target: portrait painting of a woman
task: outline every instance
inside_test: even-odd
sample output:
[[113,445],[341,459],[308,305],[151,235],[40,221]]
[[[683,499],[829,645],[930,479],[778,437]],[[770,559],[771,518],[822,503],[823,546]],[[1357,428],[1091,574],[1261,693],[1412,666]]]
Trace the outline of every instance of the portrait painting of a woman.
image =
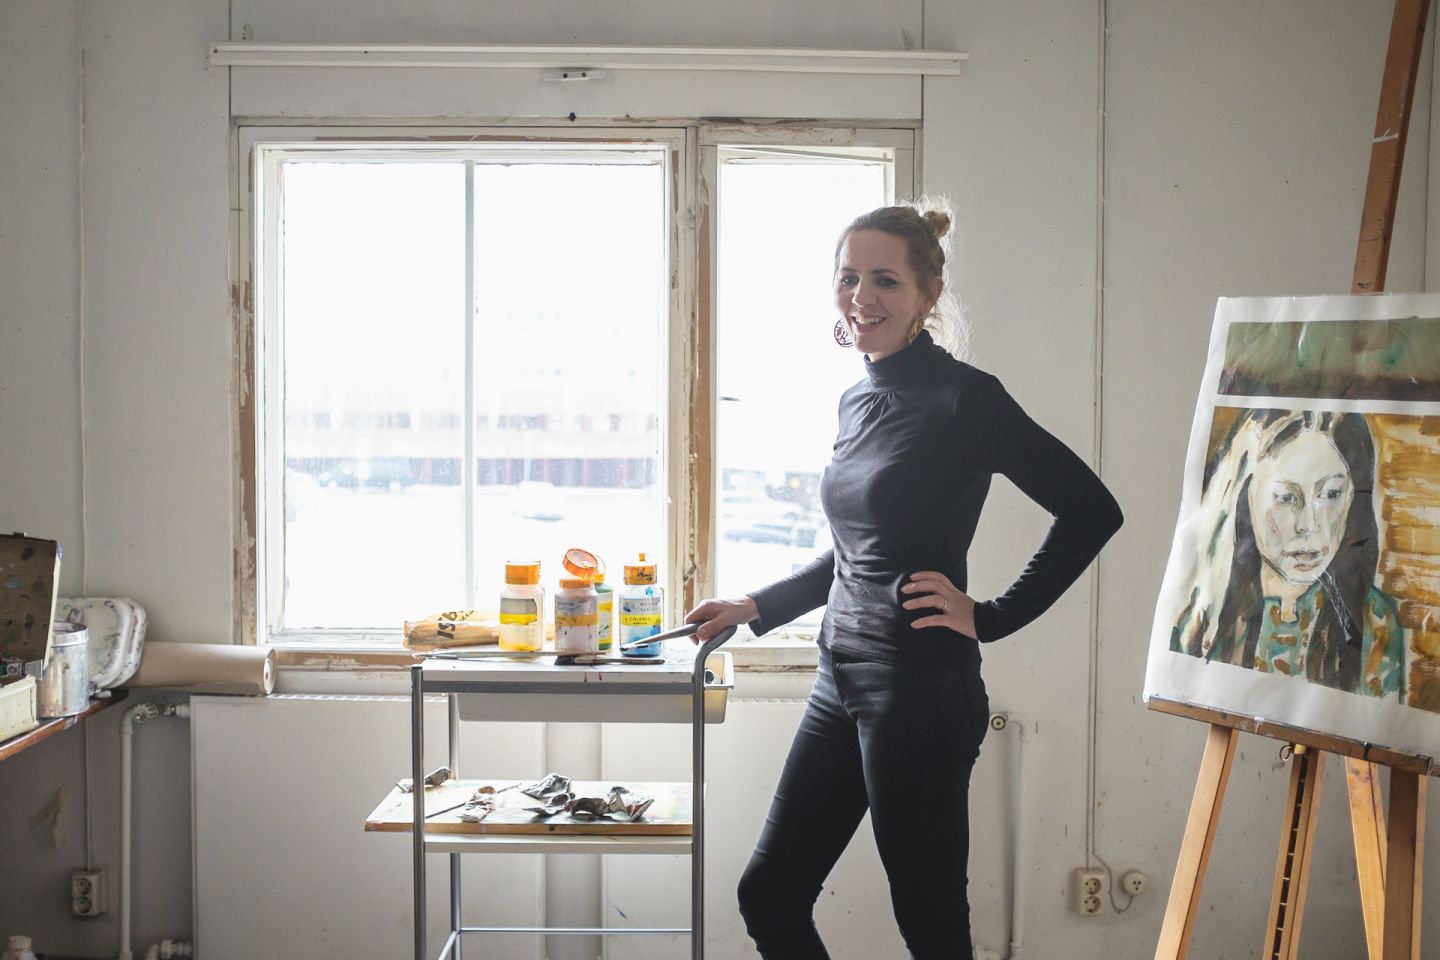
[[1375,501],[1376,447],[1364,415],[1356,413],[1251,409],[1240,414],[1207,462],[1200,507],[1190,518],[1196,550],[1190,586],[1174,619],[1169,649],[1210,661],[1295,677],[1359,695],[1405,699],[1405,636],[1396,602],[1375,585],[1380,550]]

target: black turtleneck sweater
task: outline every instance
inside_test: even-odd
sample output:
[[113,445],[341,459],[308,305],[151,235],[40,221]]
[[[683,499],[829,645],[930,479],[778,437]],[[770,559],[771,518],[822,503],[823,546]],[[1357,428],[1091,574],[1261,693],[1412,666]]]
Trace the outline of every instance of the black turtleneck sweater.
[[914,629],[910,623],[935,609],[903,610],[900,588],[915,571],[942,571],[961,590],[967,589],[967,556],[993,474],[1002,474],[1055,518],[1048,535],[1026,568],[1002,596],[976,604],[975,618],[978,641],[998,640],[1037,619],[1078,578],[1123,521],[1119,505],[1085,462],[1025,414],[996,378],[954,359],[923,332],[908,348],[866,366],[867,378],[844,392],[839,405],[839,429],[832,460],[822,477],[821,496],[835,546],[802,570],[752,594],[761,616],[750,627],[759,635],[821,605],[828,604],[818,639],[823,647],[861,659],[890,662],[926,655],[959,656],[979,663],[976,640],[944,628]]

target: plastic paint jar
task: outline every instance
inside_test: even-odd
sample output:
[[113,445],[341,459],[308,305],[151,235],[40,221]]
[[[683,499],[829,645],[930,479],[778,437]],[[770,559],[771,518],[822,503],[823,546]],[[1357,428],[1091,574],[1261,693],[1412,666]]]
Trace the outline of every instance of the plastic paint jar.
[[28,936],[14,935],[8,938],[5,950],[0,956],[0,960],[36,960],[36,956],[32,949],[32,941]]
[[598,597],[593,585],[587,578],[560,578],[554,601],[555,651],[561,654],[594,654],[599,652],[598,628]]
[[[646,560],[645,553],[640,553],[637,561],[624,565],[624,585],[618,594],[619,620],[618,638],[622,646],[660,633],[663,616],[663,590],[657,583],[656,565]],[[640,657],[661,656],[661,643],[649,643],[622,650],[623,656]]]
[[605,583],[605,574],[601,572],[596,575],[594,587],[597,594],[598,634],[598,650],[602,653],[609,653],[612,648],[612,635],[614,619],[614,589]]
[[540,574],[539,560],[507,560],[506,567],[506,584],[500,596],[500,629],[499,646],[501,650],[538,652],[542,649],[544,640],[543,619],[544,588],[539,584]]

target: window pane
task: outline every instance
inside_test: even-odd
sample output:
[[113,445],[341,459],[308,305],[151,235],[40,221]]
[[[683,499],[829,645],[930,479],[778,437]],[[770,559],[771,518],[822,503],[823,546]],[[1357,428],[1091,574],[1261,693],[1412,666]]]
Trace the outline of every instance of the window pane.
[[291,162],[282,167],[281,331],[284,434],[283,605],[278,622],[284,627],[398,628],[402,620],[455,606],[464,595],[460,484],[465,288],[465,177],[462,163]]
[[[792,573],[831,545],[819,498],[819,478],[829,460],[837,426],[836,409],[841,392],[864,375],[860,354],[836,345],[831,333],[835,318],[831,300],[834,248],[839,233],[856,215],[886,203],[885,165],[878,161],[755,162],[725,163],[723,151],[719,187],[717,307],[719,392],[717,423],[717,593],[732,597]],[[799,626],[818,626],[823,608],[794,623]]]
[[622,564],[642,550],[666,572],[664,481],[661,457],[668,278],[663,153],[644,163],[571,163],[483,164],[476,171],[476,558],[477,600],[482,606],[498,595],[507,556],[538,556],[547,590],[553,591],[565,548],[578,545],[598,553],[609,567],[608,583],[619,584]]

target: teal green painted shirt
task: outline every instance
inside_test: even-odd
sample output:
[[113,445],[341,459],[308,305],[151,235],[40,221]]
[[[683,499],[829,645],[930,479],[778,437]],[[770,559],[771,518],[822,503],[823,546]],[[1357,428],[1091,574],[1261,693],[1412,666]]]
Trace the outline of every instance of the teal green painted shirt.
[[[1395,601],[1372,586],[1366,596],[1366,619],[1363,625],[1361,671],[1358,686],[1353,692],[1378,697],[1397,692],[1404,700],[1404,675],[1403,662],[1404,632]],[[1310,628],[1315,621],[1323,591],[1318,582],[1296,601],[1295,619],[1288,621],[1282,619],[1279,599],[1266,596],[1253,667],[1258,670],[1294,676],[1305,675],[1305,659]]]

